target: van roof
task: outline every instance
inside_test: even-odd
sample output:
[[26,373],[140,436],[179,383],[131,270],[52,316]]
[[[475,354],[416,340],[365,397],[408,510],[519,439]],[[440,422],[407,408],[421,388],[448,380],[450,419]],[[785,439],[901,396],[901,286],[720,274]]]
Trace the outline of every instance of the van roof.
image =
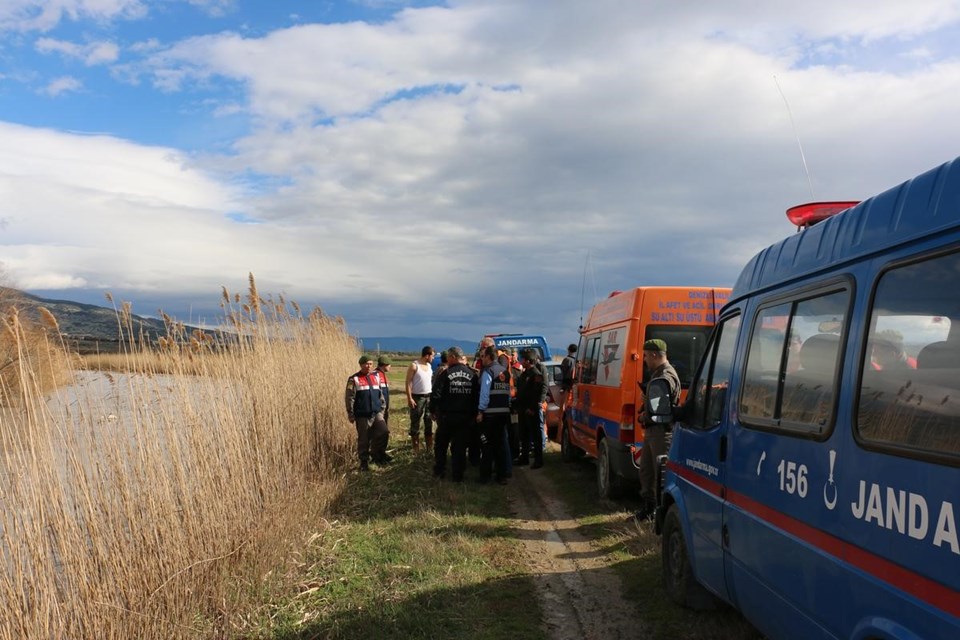
[[763,289],[808,276],[935,233],[960,228],[960,157],[939,166],[798,233],[761,251],[748,262],[737,280],[730,298],[731,302]]
[[[715,316],[728,297],[730,289],[721,287],[687,286],[642,286],[622,291],[614,291],[606,298],[596,303],[589,312],[586,323],[581,328],[581,333],[641,316],[640,304],[646,295],[652,296],[654,300],[661,299],[686,299],[690,296],[699,294],[703,298],[709,298],[712,304],[701,309]],[[696,321],[694,322],[681,322],[678,324],[702,324],[707,321]],[[714,319],[710,319],[708,323],[713,324]],[[718,298],[721,302],[717,303]]]

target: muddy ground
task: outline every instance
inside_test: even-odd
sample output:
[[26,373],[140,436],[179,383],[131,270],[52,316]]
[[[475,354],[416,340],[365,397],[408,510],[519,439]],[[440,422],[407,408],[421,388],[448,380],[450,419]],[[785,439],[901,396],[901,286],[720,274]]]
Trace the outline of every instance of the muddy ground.
[[634,604],[624,598],[620,579],[612,567],[610,557],[578,532],[579,524],[569,514],[565,505],[545,475],[535,470],[522,467],[515,470],[510,493],[511,504],[516,516],[516,526],[526,547],[530,571],[535,580],[548,636],[553,640],[632,639],[642,640],[651,637]]

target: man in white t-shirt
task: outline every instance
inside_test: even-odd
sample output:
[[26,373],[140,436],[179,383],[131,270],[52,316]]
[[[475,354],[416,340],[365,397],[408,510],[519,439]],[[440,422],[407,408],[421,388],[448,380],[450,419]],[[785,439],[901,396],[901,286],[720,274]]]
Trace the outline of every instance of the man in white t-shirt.
[[432,390],[432,368],[431,364],[435,351],[431,346],[424,346],[421,351],[421,358],[411,363],[406,372],[405,388],[410,414],[410,433],[414,452],[418,452],[420,448],[420,423],[422,418],[424,430],[426,448],[431,451],[433,440],[433,424],[429,411],[429,402]]

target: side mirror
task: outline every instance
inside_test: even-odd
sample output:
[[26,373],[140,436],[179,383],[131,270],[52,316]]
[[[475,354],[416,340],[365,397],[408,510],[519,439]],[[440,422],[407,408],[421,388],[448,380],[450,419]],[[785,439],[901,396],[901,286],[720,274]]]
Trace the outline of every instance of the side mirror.
[[647,384],[645,399],[645,407],[647,419],[654,424],[668,424],[674,421],[672,402],[669,385],[667,381],[662,379],[654,379]]

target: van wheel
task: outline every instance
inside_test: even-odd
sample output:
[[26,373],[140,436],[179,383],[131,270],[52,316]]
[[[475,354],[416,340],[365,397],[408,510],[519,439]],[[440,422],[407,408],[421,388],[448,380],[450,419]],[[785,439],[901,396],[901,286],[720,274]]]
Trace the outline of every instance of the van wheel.
[[662,540],[662,557],[664,588],[671,600],[680,605],[695,610],[707,610],[716,609],[717,599],[694,579],[690,565],[684,537],[676,505],[669,508],[664,520]]
[[623,480],[612,470],[609,446],[606,438],[602,438],[599,443],[598,448],[597,471],[597,482],[599,497],[612,499],[620,497],[623,493]]
[[561,459],[565,462],[573,462],[579,457],[582,452],[578,449],[570,442],[569,433],[569,428],[565,423],[561,427],[560,445],[561,449]]

